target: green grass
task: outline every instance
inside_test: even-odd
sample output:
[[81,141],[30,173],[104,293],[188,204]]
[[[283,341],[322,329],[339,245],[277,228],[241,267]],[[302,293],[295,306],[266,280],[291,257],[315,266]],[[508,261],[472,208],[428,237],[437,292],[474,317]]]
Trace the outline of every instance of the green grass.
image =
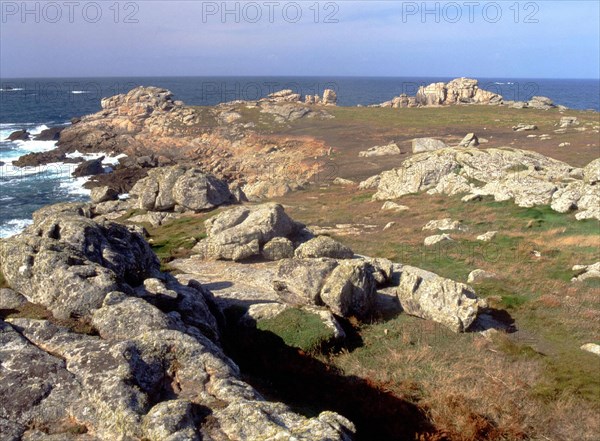
[[468,274],[475,268],[469,260],[471,254],[468,249],[462,246],[461,242],[440,243],[439,246],[426,247],[422,245],[399,245],[395,247],[395,252],[391,260],[418,267],[435,273],[441,276],[453,279],[459,281],[466,281]]
[[170,221],[159,227],[147,229],[152,239],[151,246],[154,251],[163,263],[167,262],[175,258],[185,256],[198,241],[206,236],[204,224],[205,217],[201,216],[186,216]]
[[322,349],[332,340],[333,335],[333,331],[325,325],[318,315],[295,308],[288,308],[274,318],[259,320],[257,324],[257,328],[262,331],[268,331],[278,336],[289,346],[299,348],[306,352],[313,353],[319,352]]

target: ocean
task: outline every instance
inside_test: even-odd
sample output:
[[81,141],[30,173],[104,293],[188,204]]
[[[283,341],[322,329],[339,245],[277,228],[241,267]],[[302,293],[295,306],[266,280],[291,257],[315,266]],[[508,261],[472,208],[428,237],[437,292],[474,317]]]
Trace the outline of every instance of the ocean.
[[[419,86],[441,81],[446,82],[453,78],[419,78],[291,77],[172,77],[168,78],[133,77],[129,78],[63,78],[41,79],[0,79],[0,164],[0,193],[0,238],[19,233],[30,221],[32,212],[45,205],[65,201],[86,201],[90,193],[82,188],[85,178],[71,178],[74,165],[58,163],[45,166],[19,169],[11,165],[12,161],[27,153],[50,150],[55,147],[54,141],[6,141],[7,137],[16,130],[25,129],[35,135],[48,127],[68,125],[71,118],[99,111],[101,98],[126,92],[139,85],[164,87],[172,91],[177,99],[191,105],[211,105],[234,100],[255,100],[280,89],[291,89],[303,95],[321,94],[325,88],[334,89],[338,96],[338,104],[342,106],[366,105],[383,102],[403,93],[414,96]],[[575,109],[600,111],[600,80],[562,79],[529,79],[479,78],[480,87],[501,94],[507,100],[527,100],[536,95],[548,96],[556,103]]]

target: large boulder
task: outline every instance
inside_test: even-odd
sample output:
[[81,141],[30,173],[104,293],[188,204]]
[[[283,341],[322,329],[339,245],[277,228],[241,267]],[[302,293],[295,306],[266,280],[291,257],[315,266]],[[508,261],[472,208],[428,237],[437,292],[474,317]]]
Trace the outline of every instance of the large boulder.
[[236,201],[226,183],[210,175],[195,167],[187,168],[180,166],[170,166],[157,168],[150,170],[147,177],[138,181],[130,191],[130,195],[138,208],[154,211],[170,211],[175,210],[196,212],[211,209],[217,206]]
[[43,210],[47,215],[34,214],[34,223],[18,235],[0,242],[0,263],[2,271],[9,285],[32,302],[40,304],[51,310],[55,316],[66,318],[83,315],[99,307],[107,294],[112,291],[129,291],[147,277],[160,271],[158,260],[140,233],[125,226],[111,222],[97,222],[78,213],[78,204],[73,205],[74,211],[66,211],[68,207],[64,204],[59,211]]
[[348,259],[353,257],[354,253],[350,248],[327,236],[318,236],[300,245],[295,252],[295,256],[301,258],[313,258],[324,257],[340,259]]
[[333,313],[343,317],[353,316],[364,317],[370,313],[375,301],[375,290],[376,284],[373,274],[372,267],[367,263],[363,261],[344,260],[339,262],[339,264],[328,277],[321,291],[320,298],[324,302]]
[[327,279],[331,273],[338,265],[337,261],[333,259],[303,259],[295,258],[280,261],[273,281],[273,285],[279,296],[287,303],[317,305],[321,303],[321,291]]
[[42,130],[38,135],[36,135],[34,139],[37,141],[58,141],[60,137],[60,133],[64,130],[65,127],[52,127],[47,129]]
[[540,110],[548,110],[552,108],[557,107],[550,98],[541,96],[533,96],[527,103],[528,107]]
[[113,201],[117,199],[119,194],[117,190],[108,186],[102,186],[100,187],[94,187],[91,191],[90,197],[92,202],[96,204],[105,202],[109,201]]
[[600,182],[600,158],[597,158],[589,163],[588,165],[583,168],[583,178],[584,182],[589,183],[587,184],[593,185]]
[[23,129],[24,130],[19,130],[11,133],[6,139],[6,140],[11,141],[26,141],[30,139],[30,134],[27,130]]
[[73,177],[84,177],[98,175],[104,173],[104,168],[102,164],[105,157],[103,155],[102,157],[85,161],[76,167],[72,174]]
[[275,261],[283,259],[290,258],[294,256],[294,246],[292,242],[288,239],[284,237],[275,237],[269,241],[263,246],[261,254],[267,260]]
[[446,326],[455,332],[464,332],[475,321],[480,307],[485,306],[485,302],[477,298],[473,289],[467,285],[444,278],[430,272],[414,267],[403,265],[394,265],[394,286],[388,289],[396,295],[404,311],[408,314],[438,322]]
[[359,157],[371,157],[393,155],[399,155],[401,152],[400,148],[398,147],[396,143],[390,143],[390,144],[379,146],[374,146],[364,151],[359,152]]
[[201,257],[205,259],[221,259],[238,261],[260,254],[261,247],[271,240],[276,237],[292,237],[300,230],[301,226],[292,220],[285,212],[282,205],[271,203],[250,207],[237,207],[225,211],[206,221],[207,238],[201,241],[194,247],[194,251]]
[[441,149],[449,147],[442,141],[432,138],[416,138],[412,140],[412,149],[413,153],[419,153],[428,151],[432,151]]

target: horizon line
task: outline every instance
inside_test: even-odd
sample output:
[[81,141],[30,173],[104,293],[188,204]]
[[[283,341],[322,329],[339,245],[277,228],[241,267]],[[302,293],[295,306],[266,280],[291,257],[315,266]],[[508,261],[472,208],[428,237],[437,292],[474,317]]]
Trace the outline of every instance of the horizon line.
[[216,77],[227,78],[318,78],[362,78],[367,79],[371,78],[375,79],[380,78],[398,79],[405,78],[429,78],[434,79],[453,78],[496,79],[525,80],[593,80],[600,81],[600,77],[514,77],[504,76],[448,75],[404,75],[400,76],[388,75],[300,75],[278,74],[259,75],[255,74],[247,75],[214,74],[210,75],[117,75],[95,76],[83,75],[85,76],[36,76],[6,77],[0,76],[0,81],[17,80],[56,79],[89,79],[120,78],[156,78],[160,79],[171,78],[212,78]]

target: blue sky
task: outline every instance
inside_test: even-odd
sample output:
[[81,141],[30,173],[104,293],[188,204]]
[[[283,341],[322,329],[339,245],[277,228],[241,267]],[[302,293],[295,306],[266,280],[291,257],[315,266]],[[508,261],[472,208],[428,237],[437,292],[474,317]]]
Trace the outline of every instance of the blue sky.
[[399,76],[455,76],[533,78],[600,78],[600,5],[599,1],[525,1],[473,2],[470,13],[464,1],[449,2],[353,1],[291,2],[283,1],[229,2],[226,7],[233,12],[223,16],[223,2],[205,2],[197,0],[181,2],[142,1],[118,3],[118,15],[113,1],[94,3],[80,0],[71,11],[61,2],[26,2],[30,12],[23,14],[21,2],[2,2],[0,25],[0,77],[234,75]]

